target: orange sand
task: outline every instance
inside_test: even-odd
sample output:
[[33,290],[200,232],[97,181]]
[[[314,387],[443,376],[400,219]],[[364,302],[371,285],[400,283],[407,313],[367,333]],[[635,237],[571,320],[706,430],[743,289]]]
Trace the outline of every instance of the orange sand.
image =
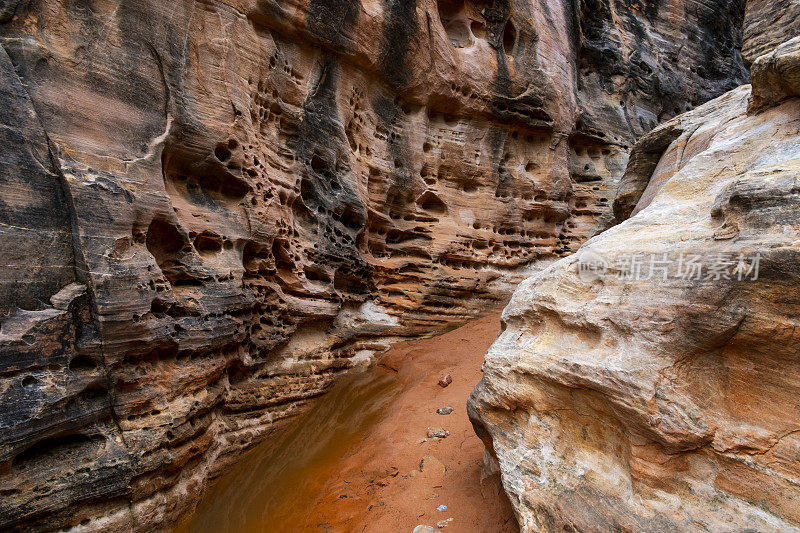
[[[482,358],[500,330],[497,313],[436,338],[400,344],[380,358],[379,364],[365,374],[344,380],[297,421],[298,427],[272,444],[254,449],[212,487],[185,530],[190,531],[261,531],[412,532],[416,525],[431,525],[453,518],[442,531],[465,532],[508,532],[518,530],[497,476],[481,481],[483,444],[475,435],[466,415],[466,399],[481,375]],[[444,428],[451,434],[443,440],[426,439],[428,427]],[[449,372],[454,382],[444,389],[436,383]],[[451,415],[438,415],[435,409],[449,405],[455,409]],[[439,505],[447,505],[447,510],[437,511]]]

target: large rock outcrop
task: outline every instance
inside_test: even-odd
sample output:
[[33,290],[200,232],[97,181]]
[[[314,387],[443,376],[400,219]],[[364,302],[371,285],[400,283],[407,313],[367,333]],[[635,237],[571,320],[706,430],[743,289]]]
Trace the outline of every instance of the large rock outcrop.
[[778,46],[774,41],[753,66],[753,82],[658,127],[635,147],[614,208],[621,224],[590,240],[581,250],[522,283],[504,313],[505,329],[485,358],[485,375],[470,397],[471,419],[488,448],[487,466],[498,466],[523,531],[800,531],[800,371],[797,348],[800,341],[797,292],[800,285],[800,110],[797,38]]
[[674,0],[643,5],[639,1],[379,0],[83,1],[0,1],[0,123],[0,494],[0,528],[153,529],[167,523],[197,497],[206,481],[238,452],[268,436],[342,372],[393,338],[428,333],[464,321],[503,300],[514,283],[541,262],[568,254],[612,220],[611,203],[633,142],[658,123],[741,84],[746,76],[740,51],[744,3],[738,0]]
[[800,35],[800,3],[796,0],[747,0],[747,6],[744,33],[743,54],[746,64],[751,65],[758,58],[769,53],[786,40],[788,36],[795,36]]

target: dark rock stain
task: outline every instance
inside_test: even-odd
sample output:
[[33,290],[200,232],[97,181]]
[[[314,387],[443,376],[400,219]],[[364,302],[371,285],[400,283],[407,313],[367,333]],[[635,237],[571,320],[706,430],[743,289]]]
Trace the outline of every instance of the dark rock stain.
[[379,70],[391,86],[400,89],[406,84],[410,77],[410,68],[407,62],[407,57],[412,41],[418,34],[418,25],[416,17],[417,0],[382,0],[384,11],[384,25],[383,37],[380,49]]
[[[337,267],[340,276],[361,280],[358,287],[349,282],[343,289],[360,293],[366,290],[371,278],[371,268],[360,255],[353,234],[362,232],[366,223],[366,209],[352,185],[358,181],[351,176],[349,147],[337,103],[339,89],[340,65],[337,56],[327,54],[322,57],[319,78],[304,105],[302,120],[290,146],[294,153],[299,169],[301,184],[301,194],[292,205],[295,215],[295,223],[309,225],[317,230],[322,257],[316,258],[316,262]],[[327,217],[316,216],[321,209],[340,222],[341,227]]]
[[352,42],[350,36],[354,34],[353,30],[358,20],[361,5],[360,1],[348,0],[310,0],[307,7],[306,28],[312,36],[320,40],[323,44],[342,51],[349,51],[352,47]]

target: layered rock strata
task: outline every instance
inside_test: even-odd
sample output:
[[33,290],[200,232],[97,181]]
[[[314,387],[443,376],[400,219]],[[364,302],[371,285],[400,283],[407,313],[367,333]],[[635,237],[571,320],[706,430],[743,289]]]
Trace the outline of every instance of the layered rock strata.
[[800,422],[797,415],[800,378],[798,363],[800,259],[800,110],[797,39],[770,48],[753,65],[753,87],[744,86],[656,128],[635,147],[615,205],[616,217],[624,222],[587,242],[578,252],[522,283],[504,313],[505,329],[487,355],[484,376],[470,398],[471,418],[488,449],[487,466],[498,466],[523,531],[800,531]]
[[743,2],[678,0],[647,5],[632,1],[452,1],[249,0],[157,2],[11,0],[0,2],[0,122],[0,494],[0,528],[157,529],[194,502],[206,481],[240,451],[269,436],[340,373],[396,337],[426,334],[458,323],[502,301],[513,284],[540,263],[568,254],[611,222],[611,202],[633,141],[654,125],[742,83],[746,75],[740,53]]
[[800,4],[795,0],[748,0],[747,5],[744,32],[743,55],[746,63],[750,65],[758,58],[771,52],[790,37],[800,35]]

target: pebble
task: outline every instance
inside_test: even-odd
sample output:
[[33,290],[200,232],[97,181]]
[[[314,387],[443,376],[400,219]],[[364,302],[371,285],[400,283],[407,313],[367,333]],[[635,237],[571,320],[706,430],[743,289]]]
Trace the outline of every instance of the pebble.
[[437,528],[441,529],[444,528],[449,525],[449,523],[453,521],[453,517],[437,522]]
[[443,505],[439,505],[436,509],[438,511],[442,511],[447,510],[447,505],[441,504]]
[[445,465],[435,457],[431,456],[424,456],[419,463],[419,472],[425,472],[436,477],[440,477],[444,476],[446,469]]
[[447,374],[438,381],[439,386],[445,388],[451,384],[453,380],[452,381],[452,376],[449,374]]
[[437,414],[442,415],[447,415],[451,414],[454,410],[454,408],[450,406],[448,406],[441,408],[437,409]]
[[427,437],[433,439],[442,439],[446,438],[450,435],[449,431],[442,428],[434,427],[429,427],[427,430]]

